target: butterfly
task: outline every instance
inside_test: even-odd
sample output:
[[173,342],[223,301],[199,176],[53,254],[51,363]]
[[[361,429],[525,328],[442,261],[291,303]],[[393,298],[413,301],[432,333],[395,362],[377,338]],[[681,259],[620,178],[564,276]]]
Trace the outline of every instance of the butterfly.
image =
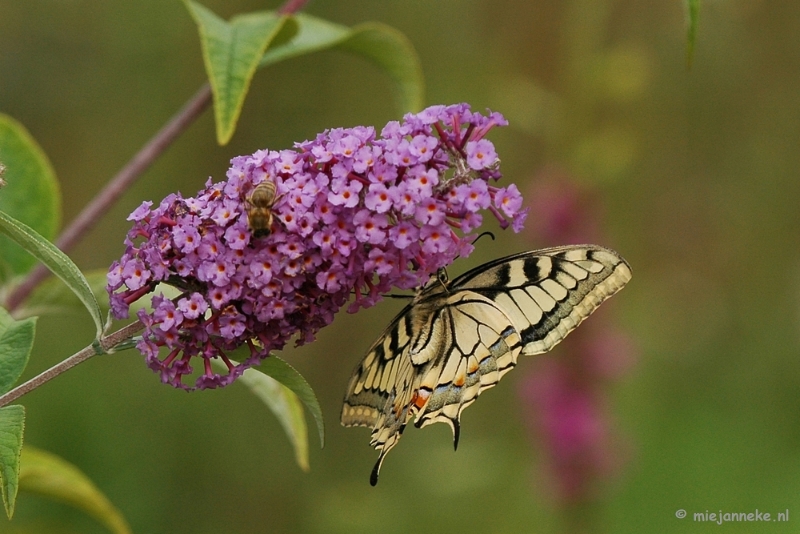
[[443,269],[414,296],[412,302],[395,317],[354,370],[346,391],[341,417],[343,426],[372,426],[371,445],[381,453],[371,473],[370,483],[375,486],[386,454],[396,445],[409,421],[414,417],[417,428],[441,421],[452,428],[455,449],[459,442],[461,413],[486,389],[492,387],[515,366],[519,355],[532,355],[547,352],[562,340],[604,301],[622,288],[631,279],[631,270],[627,262],[614,251],[597,245],[570,245],[515,254],[481,265],[450,281]]

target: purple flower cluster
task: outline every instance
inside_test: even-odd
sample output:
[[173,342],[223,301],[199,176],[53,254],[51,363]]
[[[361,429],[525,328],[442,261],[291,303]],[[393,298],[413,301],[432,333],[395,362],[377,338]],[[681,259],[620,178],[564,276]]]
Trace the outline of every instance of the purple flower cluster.
[[[354,295],[349,311],[373,305],[392,287],[408,289],[423,285],[436,270],[472,252],[473,231],[482,223],[481,209],[490,211],[501,223],[519,232],[526,215],[518,189],[513,184],[501,189],[489,183],[500,179],[498,154],[485,136],[492,127],[508,124],[500,114],[481,115],[464,105],[435,106],[386,125],[379,137],[371,126],[329,130],[291,150],[263,151],[233,159],[225,182],[211,183],[191,199],[172,193],[155,208],[147,201],[128,217],[135,223],[127,235],[125,255],[109,269],[108,286],[114,317],[126,318],[131,304],[165,282],[183,292],[173,300],[156,293],[152,298],[152,312],[137,312],[146,329],[138,346],[152,369],[160,373],[163,382],[186,389],[224,386],[296,335],[298,345],[313,340],[316,332],[332,321],[334,313]],[[273,225],[257,237],[248,223],[249,194],[265,180],[276,185],[272,205],[258,208],[271,210]],[[193,387],[183,383],[182,378],[193,371],[190,360],[200,357],[204,368]],[[243,345],[249,346],[249,357],[235,365],[225,354]],[[227,375],[213,373],[210,358],[220,358],[228,367]]]

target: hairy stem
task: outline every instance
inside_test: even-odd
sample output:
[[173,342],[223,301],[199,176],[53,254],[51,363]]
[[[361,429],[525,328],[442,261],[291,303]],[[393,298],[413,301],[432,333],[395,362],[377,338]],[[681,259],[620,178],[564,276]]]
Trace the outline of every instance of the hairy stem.
[[107,353],[120,343],[131,338],[135,334],[143,330],[144,326],[139,320],[111,334],[100,339],[98,346],[94,344],[87,347],[69,357],[33,378],[11,390],[0,397],[0,407],[5,406],[64,372],[89,359],[94,356]]

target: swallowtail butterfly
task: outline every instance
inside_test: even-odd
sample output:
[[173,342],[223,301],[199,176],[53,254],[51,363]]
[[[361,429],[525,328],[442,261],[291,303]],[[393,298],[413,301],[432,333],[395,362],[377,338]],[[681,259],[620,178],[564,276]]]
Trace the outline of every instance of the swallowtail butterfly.
[[571,245],[520,253],[486,263],[450,281],[443,270],[416,294],[411,303],[399,313],[369,350],[352,375],[345,396],[341,419],[343,426],[372,426],[371,443],[380,453],[371,475],[371,484],[375,486],[384,457],[397,443],[408,422],[414,417],[417,428],[436,422],[446,422],[454,432],[454,447],[458,445],[461,413],[486,389],[494,386],[516,363],[519,355],[533,355],[549,351],[591,314],[601,303],[621,289],[631,279],[631,270],[626,261],[613,251],[596,245]]

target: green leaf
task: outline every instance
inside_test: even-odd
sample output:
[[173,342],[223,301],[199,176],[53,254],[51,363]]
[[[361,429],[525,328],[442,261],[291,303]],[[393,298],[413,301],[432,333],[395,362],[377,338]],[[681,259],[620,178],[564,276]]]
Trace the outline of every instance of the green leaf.
[[28,226],[16,220],[0,210],[0,231],[8,236],[46,266],[71,289],[89,312],[95,323],[97,339],[103,332],[103,323],[99,306],[86,279],[76,265],[71,261],[69,257],[47,240]]
[[30,318],[20,321],[15,321],[4,309],[0,307],[0,395],[7,393],[17,381],[26,367],[34,341],[36,318]]
[[13,405],[0,408],[0,478],[3,500],[9,520],[13,515],[16,497],[19,485],[20,467],[20,452],[22,447],[25,411],[23,405]]
[[55,455],[42,450],[27,446],[22,450],[19,477],[20,489],[69,504],[87,513],[115,534],[130,534],[131,530],[121,513],[89,479],[74,465]]
[[338,44],[337,48],[360,56],[374,63],[394,81],[397,104],[401,113],[420,111],[424,105],[424,76],[419,58],[411,43],[403,33],[387,25],[379,23],[365,23],[354,27],[350,37]]
[[184,0],[199,29],[205,66],[213,92],[217,138],[220,145],[226,145],[232,136],[253,76],[265,51],[272,40],[277,36],[288,17],[274,12],[259,12],[235,16],[229,23],[218,17],[208,9],[190,0]]
[[687,10],[687,54],[686,58],[687,64],[687,69],[691,68],[694,55],[695,45],[699,18],[700,0],[686,0]]
[[[78,309],[83,308],[83,304],[72,291],[59,280],[55,278],[48,278],[38,285],[22,306],[14,311],[14,316],[18,318],[59,313],[71,313]],[[103,313],[109,309],[107,289],[107,270],[104,269],[83,273]]]
[[[33,228],[48,239],[54,239],[61,220],[61,200],[59,188],[54,171],[47,157],[41,148],[22,125],[7,115],[0,114],[0,161],[6,168],[3,178],[8,184],[0,190],[0,209]],[[9,275],[20,275],[29,271],[35,264],[35,259],[0,234],[0,261],[6,264],[4,269],[0,269],[0,279]]]
[[400,113],[419,111],[424,106],[424,79],[421,64],[417,54],[409,40],[399,31],[389,26],[378,23],[367,23],[357,26],[352,29],[304,14],[294,15],[300,29],[292,40],[283,45],[270,48],[261,60],[260,66],[266,66],[291,58],[327,49],[335,48],[364,57],[375,64],[390,76],[395,85]]
[[[248,369],[239,380],[261,399],[279,420],[295,450],[296,461],[303,471],[309,471],[308,456],[308,443],[307,428],[302,411],[301,401],[306,405],[315,420],[319,434],[321,445],[324,445],[324,423],[320,406],[312,389],[302,375],[286,362],[274,355],[264,360],[258,369]],[[233,356],[246,357],[247,349],[243,347],[233,353]],[[228,369],[221,361],[214,359],[211,364],[222,370]]]
[[300,373],[285,361],[276,356],[271,356],[262,361],[258,370],[273,378],[288,388],[296,394],[306,406],[315,420],[320,440],[321,447],[324,447],[324,422],[321,408],[312,388]]
[[292,16],[298,25],[298,30],[293,39],[279,46],[270,47],[261,59],[259,67],[264,67],[295,57],[329,49],[351,36],[352,30],[348,27],[329,22],[303,13]]
[[239,380],[245,385],[260,399],[267,405],[280,422],[293,446],[297,463],[303,471],[309,471],[308,431],[300,399],[289,389],[276,380],[254,369],[247,369]]

